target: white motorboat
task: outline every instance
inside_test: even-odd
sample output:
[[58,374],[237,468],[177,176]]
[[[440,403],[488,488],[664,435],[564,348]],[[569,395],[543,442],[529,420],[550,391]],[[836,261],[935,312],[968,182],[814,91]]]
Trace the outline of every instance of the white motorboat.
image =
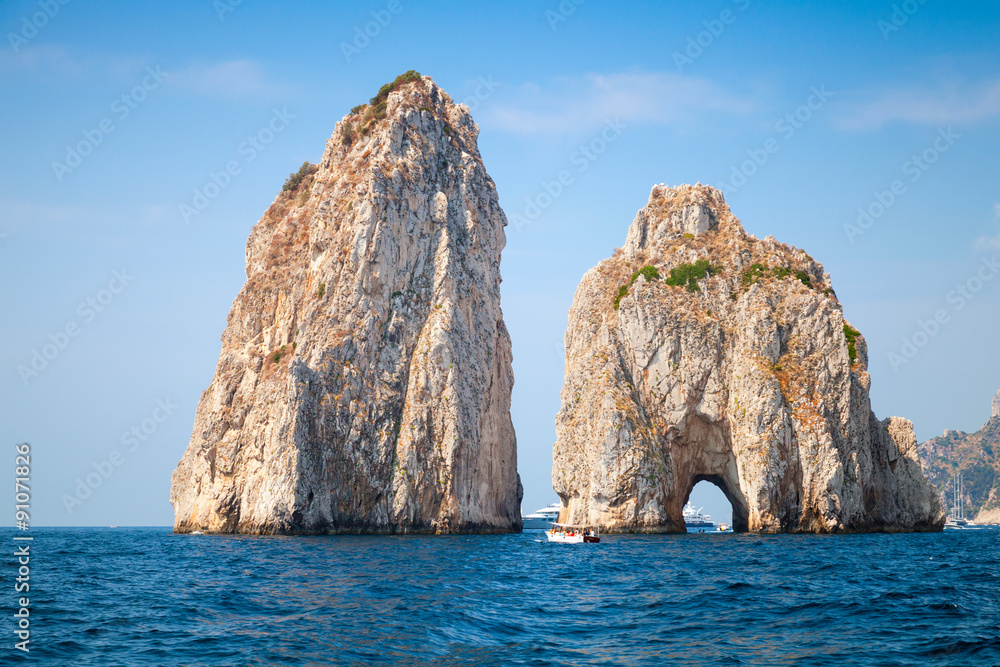
[[538,529],[543,530],[547,529],[550,525],[558,521],[561,504],[555,503],[544,508],[537,510],[533,513],[525,516],[522,519],[524,530]]
[[549,542],[568,544],[589,543],[600,543],[599,529],[594,526],[570,525],[566,524],[552,523],[550,529],[545,532]]

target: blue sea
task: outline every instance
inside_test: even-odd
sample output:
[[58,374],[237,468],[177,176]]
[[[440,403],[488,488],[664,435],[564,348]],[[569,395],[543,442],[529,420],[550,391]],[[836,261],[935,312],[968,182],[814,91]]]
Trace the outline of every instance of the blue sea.
[[[541,532],[493,536],[367,536],[283,537],[174,535],[166,528],[34,529],[31,547],[30,654],[14,650],[14,620],[8,615],[4,664],[96,666],[147,665],[1000,665],[1000,530],[896,535],[780,535],[698,534],[659,536],[607,536],[597,545],[549,545]],[[7,557],[9,608],[14,608],[15,559]]]

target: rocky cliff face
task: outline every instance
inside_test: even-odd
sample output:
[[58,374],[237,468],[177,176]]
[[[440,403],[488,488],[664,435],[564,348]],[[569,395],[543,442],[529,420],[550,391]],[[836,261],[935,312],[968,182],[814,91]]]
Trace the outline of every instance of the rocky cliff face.
[[478,128],[463,105],[457,105],[427,77],[407,73],[338,123],[318,166],[303,169],[289,181],[250,234],[246,252],[247,280],[231,309],[215,376],[199,402],[191,443],[173,475],[171,499],[175,509],[175,530],[254,533],[511,531],[520,529],[520,485],[516,470],[515,436],[509,412],[512,383],[511,346],[500,308],[500,260],[506,220],[477,149]]
[[992,402],[992,416],[980,430],[972,434],[949,429],[941,436],[922,443],[919,448],[919,454],[929,478],[941,494],[947,506],[954,505],[954,482],[957,474],[962,473],[962,509],[966,517],[973,517],[976,523],[1000,524],[1000,410],[1000,392]]
[[734,506],[734,529],[765,532],[810,531],[939,530],[945,518],[937,494],[922,473],[911,422],[896,417],[879,421],[870,408],[865,338],[847,323],[823,267],[804,252],[768,238],[762,241],[746,234],[718,191],[704,186],[671,188],[659,185],[631,225],[623,248],[588,272],[579,285],[569,315],[565,382],[556,427],[553,484],[565,507],[560,518],[567,522],[600,524],[606,531],[683,531],[682,508],[695,482],[708,479],[720,486]]

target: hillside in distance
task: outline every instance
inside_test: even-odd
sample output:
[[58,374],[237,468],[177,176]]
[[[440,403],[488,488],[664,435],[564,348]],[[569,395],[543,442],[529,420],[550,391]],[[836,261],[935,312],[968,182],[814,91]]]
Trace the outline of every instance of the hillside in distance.
[[965,515],[973,518],[978,523],[1000,523],[1000,390],[992,401],[991,417],[978,432],[970,433],[948,429],[942,436],[928,440],[920,445],[919,452],[925,473],[946,499],[949,508],[954,504],[954,481],[959,472],[962,476],[962,508]]

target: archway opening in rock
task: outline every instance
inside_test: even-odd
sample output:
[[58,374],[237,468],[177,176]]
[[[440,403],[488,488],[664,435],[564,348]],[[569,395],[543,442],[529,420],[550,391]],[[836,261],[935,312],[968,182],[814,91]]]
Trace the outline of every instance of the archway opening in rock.
[[[692,481],[685,503],[690,502],[695,509],[702,508],[704,514],[710,515],[715,524],[725,523],[731,526],[734,532],[748,532],[749,522],[748,512],[740,498],[729,489],[724,479],[717,475],[698,475]],[[688,532],[698,532],[699,529],[688,526]]]

